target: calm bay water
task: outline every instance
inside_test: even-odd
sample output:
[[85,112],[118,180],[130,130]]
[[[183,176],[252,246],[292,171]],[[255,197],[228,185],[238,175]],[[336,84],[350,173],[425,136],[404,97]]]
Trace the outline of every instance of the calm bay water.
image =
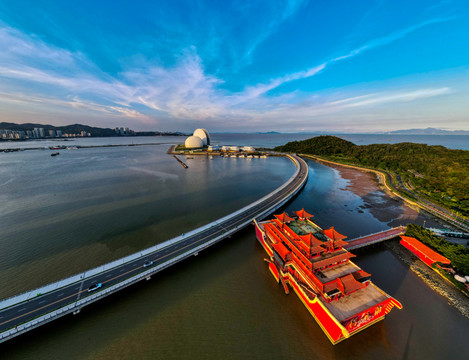
[[[354,143],[357,145],[363,145],[383,143],[391,144],[405,142],[421,143],[431,145],[441,145],[451,149],[469,150],[469,135],[399,135],[377,134],[338,134],[337,136]],[[64,145],[68,146],[77,145],[117,145],[133,143],[135,144],[154,143],[164,143],[171,144],[184,142],[185,137],[174,137],[122,137],[100,138],[79,138],[68,140],[40,140],[17,142],[0,142],[0,149],[9,148],[22,148],[47,147],[55,145]],[[211,134],[212,143],[222,145],[246,145],[272,148],[286,143],[292,141],[299,141],[311,138],[319,135],[311,134],[290,134]]]
[[[371,274],[375,283],[403,303],[403,310],[393,310],[385,320],[348,340],[333,347],[294,293],[287,296],[272,278],[263,259],[266,255],[255,239],[253,228],[249,227],[230,239],[192,258],[153,277],[151,281],[134,286],[97,304],[84,309],[80,315],[67,317],[0,346],[1,358],[16,359],[247,359],[300,359],[304,358],[333,359],[440,359],[464,358],[469,352],[469,321],[426,285],[389,251],[382,246],[358,253],[356,263]],[[0,154],[0,230],[0,280],[2,297],[52,279],[71,274],[160,242],[225,215],[266,194],[289,178],[294,169],[289,160],[278,158],[245,160],[197,157],[187,160],[190,169],[185,170],[171,157],[165,154],[168,145],[88,149],[62,151],[60,156],[51,159],[47,151],[27,151],[18,153]],[[350,187],[353,181],[346,174],[310,161],[310,176],[305,188],[285,209],[289,212],[303,207],[315,214],[315,221],[325,228],[333,225],[350,238],[412,221],[419,223],[433,221],[370,187],[357,190]],[[214,140],[236,144],[236,135],[220,138],[214,134]],[[242,144],[258,144],[266,139],[262,137]]]
[[212,160],[203,156],[185,160],[190,169],[184,169],[173,157],[166,154],[169,145],[144,146],[71,150],[61,151],[60,156],[50,157],[50,151],[29,151],[0,154],[0,228],[2,232],[0,240],[0,297],[6,297],[85,270],[135,252],[184,233],[224,216],[254,201],[272,191],[289,178],[295,166],[285,158],[262,159],[227,159],[216,157]]
[[[376,134],[335,134],[339,137],[352,142],[357,145],[379,144],[377,143],[391,144],[405,142],[421,143],[431,145],[441,145],[451,149],[469,150],[469,135],[398,135]],[[311,138],[320,135],[308,134],[213,134],[214,143],[224,144],[241,145],[247,145],[272,148],[286,143],[292,141],[299,141]]]

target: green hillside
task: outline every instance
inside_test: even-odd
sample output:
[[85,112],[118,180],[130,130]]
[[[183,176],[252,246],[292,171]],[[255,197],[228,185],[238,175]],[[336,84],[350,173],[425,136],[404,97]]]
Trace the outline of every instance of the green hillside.
[[357,145],[334,136],[320,136],[302,141],[291,142],[274,149],[278,151],[308,154],[324,156],[330,159],[388,171],[400,176],[405,184],[410,188],[415,187],[415,192],[440,204],[469,216],[469,151],[448,149],[442,146],[429,146],[425,144],[408,143],[388,144]]

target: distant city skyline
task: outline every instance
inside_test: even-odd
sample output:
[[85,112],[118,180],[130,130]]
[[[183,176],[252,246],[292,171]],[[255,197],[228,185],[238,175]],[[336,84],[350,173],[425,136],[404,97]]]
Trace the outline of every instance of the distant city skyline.
[[39,123],[59,126],[77,123],[110,128],[130,126],[137,130],[182,131],[203,127],[215,132],[253,132],[260,131],[297,132],[384,132],[403,129],[434,127],[449,130],[469,130],[469,3],[463,0],[415,1],[370,0],[357,2],[343,1],[206,1],[153,2],[135,1],[60,3],[53,1],[5,1],[0,7],[0,122]]

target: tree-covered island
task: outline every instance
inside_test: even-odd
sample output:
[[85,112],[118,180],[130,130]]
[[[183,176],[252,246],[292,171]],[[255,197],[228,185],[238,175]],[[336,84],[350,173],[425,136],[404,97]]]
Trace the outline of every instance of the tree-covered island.
[[430,146],[425,144],[409,143],[385,144],[357,145],[335,136],[319,136],[302,141],[294,141],[275,148],[276,151],[316,155],[328,160],[380,170],[387,174],[393,187],[402,194],[409,198],[419,201],[430,201],[450,210],[453,214],[468,218],[469,214],[469,151],[461,150],[453,150],[440,146]]

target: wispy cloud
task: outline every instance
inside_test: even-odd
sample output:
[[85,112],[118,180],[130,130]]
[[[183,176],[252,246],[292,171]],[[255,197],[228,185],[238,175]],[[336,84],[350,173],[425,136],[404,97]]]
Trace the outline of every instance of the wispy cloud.
[[[244,55],[243,58],[245,62],[249,63],[252,55],[256,48],[263,42],[272,35],[273,32],[277,30],[280,25],[293,16],[309,1],[307,0],[289,0],[282,2],[278,2],[272,1],[271,4],[276,8],[274,13],[268,22],[260,32],[251,41],[251,43]],[[249,10],[250,15],[251,10]]]
[[420,99],[429,98],[437,96],[444,95],[451,93],[451,89],[448,87],[441,87],[443,88],[421,89],[411,91],[407,91],[396,93],[385,94],[381,93],[364,95],[340,100],[329,103],[331,105],[337,105],[342,108],[366,106],[387,103],[408,102]]
[[90,111],[105,114],[106,116],[132,118],[143,122],[147,122],[152,118],[135,110],[124,107],[116,106],[110,106],[83,100],[77,97],[67,100],[57,99],[48,97],[27,95],[22,93],[10,93],[0,92],[0,102],[9,103],[15,103],[25,105],[31,105],[33,104],[38,105],[46,109],[51,107],[59,107],[69,109],[76,109],[82,111]]
[[375,39],[365,44],[354,49],[346,54],[337,57],[332,59],[331,62],[341,61],[358,55],[366,51],[371,49],[389,44],[395,41],[403,38],[409,34],[423,27],[433,24],[445,22],[456,19],[453,17],[448,17],[446,18],[436,18],[427,20],[422,22],[400,30],[394,32],[386,36]]
[[319,65],[314,66],[306,70],[284,75],[284,76],[274,79],[267,83],[257,85],[252,87],[248,87],[245,92],[248,97],[255,97],[266,93],[284,84],[292,81],[311,77],[317,74],[333,63],[345,60],[357,56],[366,51],[382,46],[386,45],[403,38],[407,35],[423,27],[433,24],[449,21],[454,19],[454,17],[449,17],[445,18],[434,18],[397,31],[383,37],[375,39],[343,55],[331,59]]
[[317,74],[321,71],[326,67],[326,63],[313,67],[306,70],[286,75],[272,80],[268,83],[264,84],[259,84],[255,86],[247,88],[244,92],[245,98],[252,98],[257,97],[266,93],[269,91],[274,89],[285,83],[300,79],[308,78],[313,76]]
[[[228,120],[232,123],[237,120],[256,125],[271,120],[286,118],[300,123],[309,121],[312,117],[341,112],[345,109],[360,108],[387,103],[399,103],[446,95],[452,91],[449,87],[411,89],[399,92],[385,92],[366,94],[327,101],[319,96],[296,97],[294,93],[278,95],[269,92],[289,82],[312,77],[327,69],[330,65],[347,59],[377,47],[386,45],[428,25],[450,20],[450,18],[440,18],[426,21],[369,42],[347,53],[301,71],[293,72],[244,89],[235,93],[221,89],[223,80],[206,72],[202,61],[195,48],[188,48],[178,63],[170,67],[149,63],[140,63],[138,68],[129,69],[113,77],[100,70],[84,54],[55,47],[34,36],[29,36],[7,26],[0,29],[0,77],[29,84],[40,84],[29,90],[27,85],[21,93],[12,93],[5,84],[0,84],[0,102],[22,102],[44,107],[57,107],[84,110],[97,113],[112,119],[121,118],[132,119],[147,123],[156,122],[161,118],[182,122],[208,121],[214,123]],[[283,21],[301,6],[301,2],[291,2],[289,10],[279,21]],[[57,94],[55,98],[41,95],[40,91]]]

